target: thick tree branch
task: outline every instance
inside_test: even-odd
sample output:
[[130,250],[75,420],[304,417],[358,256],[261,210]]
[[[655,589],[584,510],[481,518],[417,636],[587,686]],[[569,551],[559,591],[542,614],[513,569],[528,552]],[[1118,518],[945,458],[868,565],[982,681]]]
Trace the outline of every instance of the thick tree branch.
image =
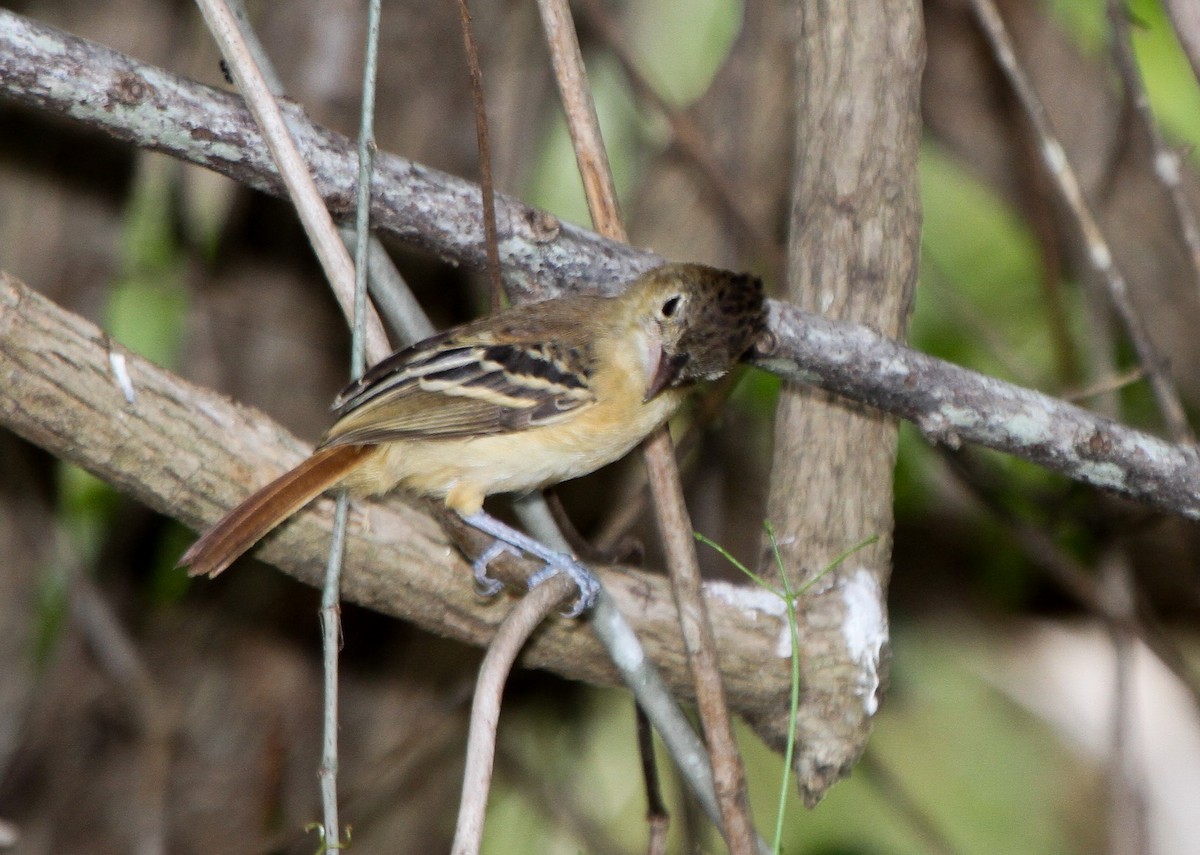
[[[794,74],[796,117],[789,225],[787,296],[792,303],[832,318],[863,323],[893,338],[905,338],[918,265],[921,213],[917,169],[920,136],[919,89],[925,42],[920,3],[915,0],[885,0],[863,9],[798,0]],[[876,540],[832,573],[832,584],[818,585],[797,607],[801,629],[803,694],[796,715],[798,742],[794,763],[802,796],[810,806],[849,771],[863,751],[888,673],[886,590],[891,568],[892,486],[899,428],[894,419],[800,385],[786,384],[776,414],[768,516],[776,532],[781,567],[797,590],[852,544],[872,535]]]

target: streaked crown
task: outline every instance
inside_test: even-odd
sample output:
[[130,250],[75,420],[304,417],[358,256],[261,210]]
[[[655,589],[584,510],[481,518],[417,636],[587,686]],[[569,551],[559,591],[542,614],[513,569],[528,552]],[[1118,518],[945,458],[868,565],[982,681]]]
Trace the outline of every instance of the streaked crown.
[[752,347],[756,339],[765,328],[764,286],[758,277],[695,264],[668,264],[648,272],[637,284],[656,305],[657,319],[661,330],[664,355],[677,365],[674,378],[669,385],[676,386],[703,379],[716,379],[729,371]]

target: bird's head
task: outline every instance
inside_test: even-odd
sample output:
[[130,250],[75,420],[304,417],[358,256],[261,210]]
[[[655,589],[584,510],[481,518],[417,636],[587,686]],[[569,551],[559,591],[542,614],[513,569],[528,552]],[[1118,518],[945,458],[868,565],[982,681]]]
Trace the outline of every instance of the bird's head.
[[667,388],[683,386],[699,380],[713,380],[727,373],[750,349],[765,326],[763,286],[760,279],[750,274],[736,273],[697,264],[667,264],[649,271],[630,286],[630,297],[634,299],[643,318],[647,319],[653,349],[651,378],[643,398],[648,401]]

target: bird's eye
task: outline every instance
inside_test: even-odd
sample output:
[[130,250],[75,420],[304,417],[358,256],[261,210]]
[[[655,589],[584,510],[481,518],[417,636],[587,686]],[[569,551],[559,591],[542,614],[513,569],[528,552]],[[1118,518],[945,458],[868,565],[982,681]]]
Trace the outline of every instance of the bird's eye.
[[679,295],[675,295],[665,301],[661,308],[661,313],[663,316],[668,318],[673,316],[678,309],[681,299]]

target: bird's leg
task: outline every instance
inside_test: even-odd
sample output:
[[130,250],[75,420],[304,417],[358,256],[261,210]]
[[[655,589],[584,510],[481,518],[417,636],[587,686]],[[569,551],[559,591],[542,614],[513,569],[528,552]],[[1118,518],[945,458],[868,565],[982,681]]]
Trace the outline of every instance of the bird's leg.
[[481,510],[461,517],[467,524],[496,539],[495,543],[481,554],[473,564],[477,582],[486,593],[493,593],[499,589],[499,584],[487,575],[487,563],[502,552],[517,550],[545,562],[544,568],[531,577],[528,584],[531,589],[553,575],[564,573],[575,582],[579,590],[579,597],[567,616],[577,617],[594,606],[601,585],[593,573],[572,556],[551,549],[538,541]]

